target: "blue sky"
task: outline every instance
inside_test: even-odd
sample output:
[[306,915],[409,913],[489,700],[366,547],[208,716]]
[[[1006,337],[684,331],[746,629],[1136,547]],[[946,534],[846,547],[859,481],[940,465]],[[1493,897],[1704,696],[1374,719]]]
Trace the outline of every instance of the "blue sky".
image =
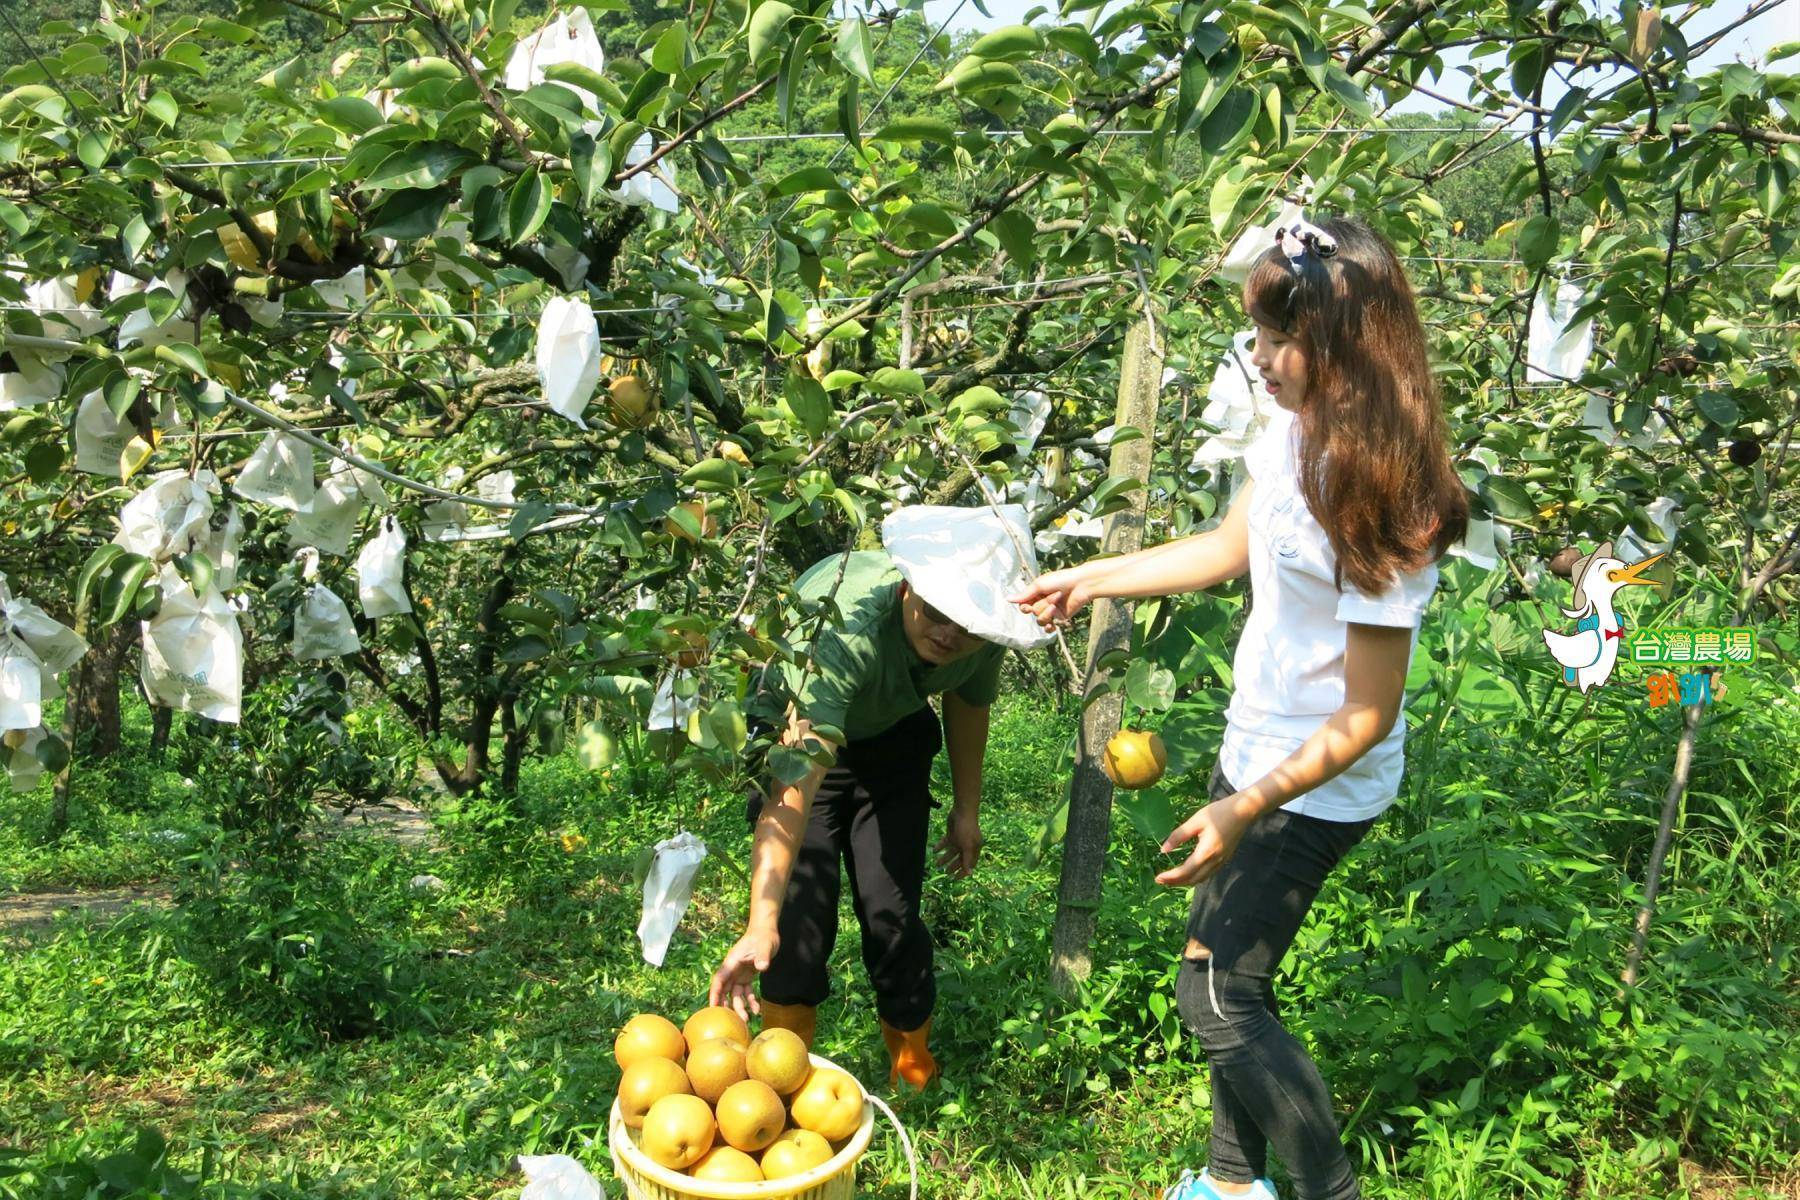
[[[1757,62],[1775,44],[1800,39],[1800,0],[1788,0],[1735,31],[1697,60],[1702,67],[1716,67],[1734,61]],[[1032,8],[1046,8],[1054,13],[1056,5],[1027,0],[980,0],[992,16],[984,17],[972,0],[925,0],[924,12],[935,28],[950,17],[950,28],[984,30],[1003,25],[1020,23]],[[1684,27],[1691,43],[1741,17],[1750,7],[1745,3],[1718,3],[1700,14]],[[1466,77],[1455,68],[1468,62],[1467,56],[1450,58],[1446,72],[1432,89],[1462,99],[1469,97]],[[1428,98],[1414,95],[1396,106],[1396,112],[1436,112],[1445,106]],[[1665,20],[1678,20],[1689,6],[1671,4],[1665,7]],[[1604,77],[1598,72],[1587,72],[1580,81],[1584,86]],[[1547,88],[1546,104],[1554,104],[1560,93],[1559,87]],[[1783,69],[1792,70],[1797,59],[1789,59]],[[1490,66],[1499,61],[1499,55],[1484,61]]]

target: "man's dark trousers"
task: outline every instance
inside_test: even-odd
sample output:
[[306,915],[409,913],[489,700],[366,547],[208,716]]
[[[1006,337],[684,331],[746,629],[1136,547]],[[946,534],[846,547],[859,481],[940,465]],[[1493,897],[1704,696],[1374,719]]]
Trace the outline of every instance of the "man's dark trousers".
[[[853,908],[862,930],[862,952],[881,1018],[898,1030],[915,1030],[931,1016],[936,994],[932,940],[920,914],[931,810],[930,773],[943,739],[939,719],[929,704],[878,735],[844,746],[816,793],[778,921],[779,947],[761,982],[762,998],[780,1004],[819,1005],[830,993],[828,962],[836,939],[842,882],[840,861],[849,876]],[[752,792],[747,812],[753,828],[762,808],[761,794]]]

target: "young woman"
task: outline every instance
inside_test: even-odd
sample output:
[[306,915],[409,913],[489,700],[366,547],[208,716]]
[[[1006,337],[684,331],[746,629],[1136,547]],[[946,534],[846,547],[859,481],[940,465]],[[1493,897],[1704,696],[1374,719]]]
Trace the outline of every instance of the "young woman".
[[1324,1079],[1302,1045],[1279,1021],[1271,981],[1327,875],[1395,800],[1403,766],[1402,690],[1422,615],[1437,582],[1437,561],[1468,522],[1464,489],[1448,458],[1446,430],[1412,293],[1390,244],[1359,219],[1299,222],[1254,263],[1243,296],[1257,333],[1252,360],[1277,408],[1244,459],[1249,475],[1220,526],[1204,534],[1046,574],[1015,600],[1047,626],[1066,621],[1092,599],[1160,596],[1205,589],[1249,571],[1252,603],[1236,653],[1226,731],[1204,805],[1165,839],[1164,852],[1194,843],[1187,860],[1156,875],[1159,883],[1195,887],[1178,986],[1178,1009],[1210,1059],[1213,1110],[1209,1164],[1197,1177],[1188,1171],[1164,1193],[1171,1200],[1275,1194],[1265,1170],[1270,1148],[1282,1161],[1300,1200],[1351,1200],[1359,1195]]

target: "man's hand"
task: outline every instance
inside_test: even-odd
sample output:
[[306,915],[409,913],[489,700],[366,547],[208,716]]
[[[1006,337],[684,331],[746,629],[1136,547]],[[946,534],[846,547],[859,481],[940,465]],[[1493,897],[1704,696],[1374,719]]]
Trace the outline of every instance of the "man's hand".
[[953,877],[962,878],[970,874],[977,863],[984,840],[976,811],[953,808],[948,818],[945,835],[936,846],[938,865]]
[[778,949],[779,937],[773,930],[763,932],[752,929],[744,935],[728,953],[721,966],[712,978],[709,1001],[711,1005],[728,1005],[747,1021],[751,1014],[761,1012],[753,987],[757,975],[766,970]]
[[1170,834],[1161,847],[1164,853],[1174,852],[1176,848],[1190,841],[1195,842],[1195,848],[1183,863],[1159,873],[1155,878],[1159,884],[1179,887],[1197,885],[1220,869],[1233,855],[1249,825],[1248,821],[1237,813],[1233,797],[1226,797],[1204,806]]
[[1044,629],[1054,629],[1059,625],[1068,623],[1091,598],[1087,585],[1076,567],[1042,574],[1024,592],[1006,599],[1036,619]]

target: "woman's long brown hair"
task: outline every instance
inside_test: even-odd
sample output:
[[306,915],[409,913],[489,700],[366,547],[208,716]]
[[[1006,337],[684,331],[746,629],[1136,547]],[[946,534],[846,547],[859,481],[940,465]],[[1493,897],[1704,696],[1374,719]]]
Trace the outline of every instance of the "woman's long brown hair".
[[1336,253],[1325,259],[1309,248],[1296,265],[1278,248],[1258,258],[1245,281],[1245,308],[1256,322],[1295,336],[1307,360],[1308,383],[1297,419],[1300,430],[1299,481],[1303,498],[1327,535],[1337,558],[1337,587],[1347,579],[1364,594],[1377,594],[1393,584],[1395,572],[1422,569],[1464,536],[1469,514],[1464,486],[1449,460],[1447,426],[1433,378],[1413,293],[1390,243],[1362,220],[1337,218],[1318,223],[1337,243]]

